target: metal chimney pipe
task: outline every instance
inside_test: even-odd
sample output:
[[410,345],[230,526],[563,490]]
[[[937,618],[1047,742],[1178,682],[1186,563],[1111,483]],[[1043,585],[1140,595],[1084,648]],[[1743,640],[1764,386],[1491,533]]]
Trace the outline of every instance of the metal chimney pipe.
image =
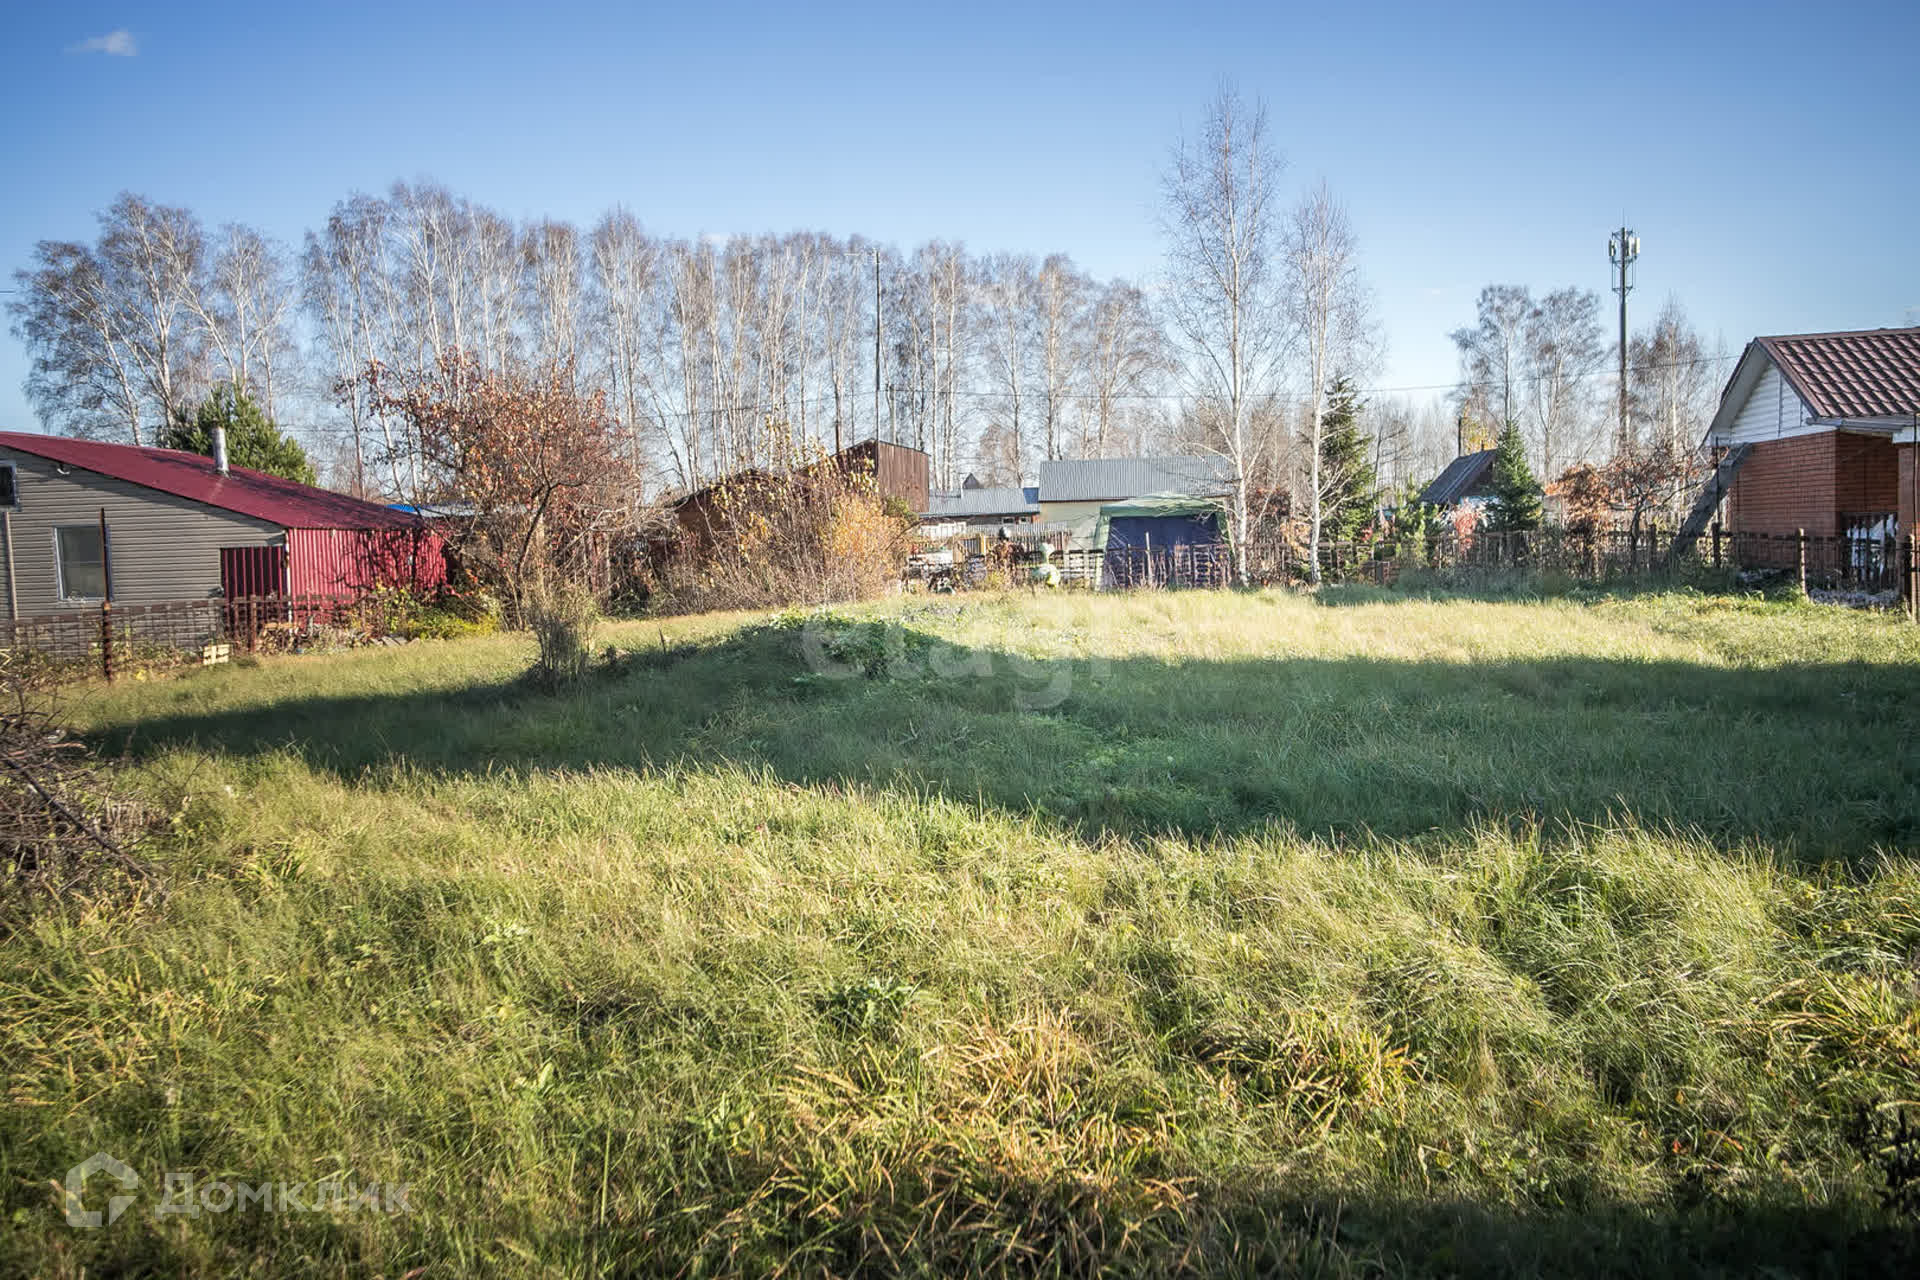
[[212,448],[216,471],[223,476],[229,474],[229,461],[226,434],[224,426],[216,425],[212,427]]

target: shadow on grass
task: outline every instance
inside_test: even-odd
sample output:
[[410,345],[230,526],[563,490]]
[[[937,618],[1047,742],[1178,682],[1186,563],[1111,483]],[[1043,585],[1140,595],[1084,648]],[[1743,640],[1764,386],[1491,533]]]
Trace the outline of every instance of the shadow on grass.
[[[1232,1275],[1479,1277],[1525,1280],[1541,1276],[1634,1278],[1724,1276],[1911,1277],[1920,1265],[1920,1239],[1911,1225],[1871,1224],[1822,1208],[1709,1206],[1651,1210],[1611,1203],[1551,1211],[1526,1211],[1450,1198],[1312,1198],[1228,1191],[1200,1206],[1199,1222],[1184,1222],[1157,1242],[1151,1219],[1143,1229],[1149,1243],[1126,1260],[1128,1214],[1115,1207],[1103,1215],[1097,1206],[1056,1204],[1059,1188],[1028,1186],[1002,1189],[1003,1203],[1050,1211],[1033,1215],[1066,1230],[1010,1234],[1041,1265],[1013,1269],[1024,1274],[1097,1274],[1129,1260],[1151,1272]],[[842,1230],[825,1243],[831,1271],[853,1274],[886,1261],[882,1236]],[[1004,1236],[989,1236],[980,1255],[936,1259],[936,1264],[972,1271],[1004,1246]]]
[[1247,1270],[1323,1270],[1331,1274],[1506,1277],[1911,1276],[1920,1264],[1920,1238],[1910,1226],[1868,1225],[1824,1208],[1703,1206],[1687,1209],[1650,1210],[1615,1204],[1587,1206],[1577,1210],[1521,1211],[1444,1198],[1363,1200],[1257,1200],[1235,1213],[1235,1236],[1267,1254]]
[[[927,1190],[918,1174],[900,1170],[892,1194],[879,1204],[855,1195],[823,1217],[799,1212],[806,1193],[791,1185],[764,1194],[717,1230],[712,1223],[731,1198],[717,1187],[691,1216],[669,1198],[644,1217],[607,1205],[601,1223],[516,1222],[512,1253],[493,1248],[497,1225],[458,1219],[405,1226],[385,1240],[312,1218],[278,1225],[270,1236],[239,1213],[197,1225],[195,1243],[182,1232],[103,1232],[63,1245],[98,1274],[173,1275],[224,1262],[241,1269],[299,1258],[285,1273],[412,1273],[461,1246],[465,1275],[521,1274],[532,1259],[561,1275],[761,1274],[789,1269],[824,1275],[968,1274],[1017,1276],[1121,1274],[1243,1276],[1478,1278],[1512,1280],[1552,1277],[1657,1280],[1666,1277],[1908,1278],[1920,1268],[1920,1240],[1911,1226],[1868,1223],[1818,1208],[1707,1207],[1664,1211],[1609,1204],[1573,1210],[1523,1211],[1445,1198],[1306,1198],[1236,1192],[1202,1194],[1182,1211],[1111,1204],[1101,1192],[1059,1183],[990,1177],[960,1197]],[[970,1203],[989,1193],[991,1207]]]
[[1389,586],[1360,580],[1332,583],[1313,594],[1315,602],[1328,608],[1387,603],[1448,602],[1522,603],[1557,600],[1585,603],[1607,600],[1621,601],[1659,598],[1687,592],[1745,600],[1798,601],[1798,590],[1782,584],[1766,588],[1737,586],[1731,572],[1624,575],[1606,580],[1583,579],[1557,573],[1458,576],[1414,570]]
[[357,780],[392,763],[441,772],[740,764],[799,784],[892,787],[931,791],[1061,823],[1084,833],[1231,835],[1279,824],[1313,835],[1415,837],[1501,823],[1600,824],[1629,815],[1642,824],[1691,830],[1723,848],[1762,842],[1789,858],[1854,860],[1920,843],[1920,756],[1911,749],[1920,689],[1904,664],[1835,663],[1746,670],[1677,662],[1566,656],[1484,663],[1314,657],[1171,663],[1148,658],[1035,660],[1009,651],[964,648],[898,624],[867,623],[830,633],[761,627],[710,644],[635,656],[562,697],[542,697],[513,682],[418,694],[320,696],[140,722],[103,735],[109,748],[139,755],[182,743],[242,754],[288,749],[316,768]]

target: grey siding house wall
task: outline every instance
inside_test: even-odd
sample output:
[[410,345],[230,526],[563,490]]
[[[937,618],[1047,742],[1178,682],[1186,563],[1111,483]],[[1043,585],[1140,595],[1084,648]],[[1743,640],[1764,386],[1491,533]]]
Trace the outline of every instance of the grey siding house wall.
[[140,604],[208,597],[217,594],[221,584],[220,548],[284,543],[284,529],[268,522],[13,449],[0,447],[0,463],[14,467],[17,506],[6,510],[0,556],[6,575],[0,597],[0,616],[11,618],[89,607],[98,601],[61,599],[56,566],[55,531],[59,526],[97,525],[102,508],[106,509],[116,603]]

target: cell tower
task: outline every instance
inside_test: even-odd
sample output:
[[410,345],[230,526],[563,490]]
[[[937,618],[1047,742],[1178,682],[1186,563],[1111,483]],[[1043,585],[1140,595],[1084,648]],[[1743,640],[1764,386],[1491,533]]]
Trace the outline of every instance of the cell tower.
[[1641,240],[1632,230],[1624,226],[1611,234],[1609,240],[1609,256],[1617,274],[1612,290],[1619,295],[1619,416],[1617,451],[1625,452],[1631,443],[1628,403],[1628,336],[1627,297],[1633,285],[1631,268],[1639,256]]

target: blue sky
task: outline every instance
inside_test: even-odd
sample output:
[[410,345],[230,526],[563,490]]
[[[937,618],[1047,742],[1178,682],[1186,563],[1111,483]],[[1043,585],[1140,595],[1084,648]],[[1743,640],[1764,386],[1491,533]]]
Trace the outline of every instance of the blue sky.
[[[589,220],[624,203],[654,232],[677,235],[813,228],[901,244],[957,238],[974,250],[1066,251],[1094,274],[1150,278],[1162,265],[1154,211],[1165,155],[1224,76],[1264,101],[1294,189],[1324,177],[1351,212],[1389,345],[1379,387],[1425,387],[1456,375],[1448,330],[1471,321],[1475,293],[1491,281],[1607,289],[1606,234],[1624,218],[1644,238],[1635,309],[1642,319],[1675,295],[1707,336],[1734,351],[1752,334],[1920,323],[1920,158],[1911,60],[1920,43],[1920,7],[1913,4],[1487,5],[587,5],[549,1],[530,5],[35,5],[6,19],[0,264],[10,276],[40,238],[93,239],[95,214],[123,188],[194,209],[208,226],[245,221],[293,244],[347,194],[424,176],[514,216]],[[28,357],[12,335],[0,336],[0,427],[33,428],[21,387]]]

